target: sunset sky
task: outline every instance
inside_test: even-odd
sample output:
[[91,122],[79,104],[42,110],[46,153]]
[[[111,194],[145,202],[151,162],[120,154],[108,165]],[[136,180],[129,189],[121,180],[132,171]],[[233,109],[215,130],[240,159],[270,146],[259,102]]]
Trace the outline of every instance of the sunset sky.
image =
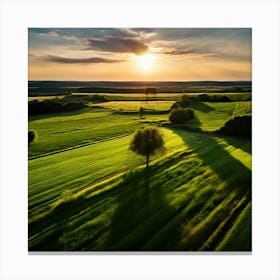
[[29,28],[28,35],[29,52],[28,56],[29,66],[29,80],[71,80],[76,81],[80,80],[89,81],[188,81],[211,80],[221,81],[240,80],[251,80],[251,29],[247,28]]

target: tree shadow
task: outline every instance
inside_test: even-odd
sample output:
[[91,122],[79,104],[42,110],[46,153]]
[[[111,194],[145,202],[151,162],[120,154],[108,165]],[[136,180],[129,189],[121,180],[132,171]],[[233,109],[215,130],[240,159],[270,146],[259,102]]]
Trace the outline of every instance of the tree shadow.
[[[213,135],[209,135],[205,133],[193,133],[190,138],[186,130],[174,129],[173,130],[185,143],[202,161],[204,165],[209,167],[220,179],[223,187],[218,191],[219,195],[216,196],[224,200],[231,199],[231,207],[235,207],[241,199],[251,200],[252,182],[252,171],[244,165],[244,164],[234,157],[220,145]],[[218,243],[235,221],[237,213],[236,210],[233,216],[231,208],[226,208],[223,210],[218,210],[209,223],[205,222],[206,225],[196,234],[190,235],[182,230],[181,235],[182,237],[180,246],[187,250],[200,250],[200,248],[205,248],[201,250],[213,251]],[[216,194],[214,193],[208,196],[204,202],[211,201],[212,197],[214,198],[213,206],[215,210],[222,201],[219,200],[215,201]],[[219,232],[212,239],[212,235],[215,231],[223,222],[225,223]],[[203,209],[204,205],[202,204],[200,209],[196,209],[194,215],[197,215]],[[207,243],[207,247],[202,247],[210,237],[211,236],[211,242]],[[244,203],[238,211],[243,209],[246,204]],[[189,212],[186,221],[190,219],[191,216]],[[187,221],[185,228],[189,226]],[[232,214],[232,218],[228,218]]]
[[[162,184],[156,180],[156,166],[150,166],[148,169],[132,172],[127,175],[120,190],[117,200],[118,205],[111,219],[111,223],[109,227],[109,234],[104,246],[103,250],[116,251],[146,251],[143,247],[167,222],[169,218],[169,215],[163,216],[158,213],[164,208],[164,213],[171,213],[173,208],[169,206],[162,188]],[[151,250],[159,251],[162,250],[159,245],[157,248],[152,248]]]
[[221,180],[229,182],[231,186],[235,186],[236,189],[242,191],[251,191],[251,170],[246,167],[243,163],[236,159],[220,146],[213,136],[203,133],[195,133],[198,143],[203,139],[206,144],[202,147],[201,145],[197,145],[193,138],[190,140],[185,130],[179,129],[172,129],[186,144],[189,147],[197,154],[199,158],[217,174]]
[[195,110],[200,111],[206,113],[210,112],[211,111],[215,110],[215,109],[208,105],[203,102],[198,102],[200,103],[196,103],[193,107]]
[[237,137],[228,136],[218,135],[218,137],[223,139],[230,145],[234,146],[236,148],[240,149],[249,154],[252,154],[252,147],[251,138],[249,141],[247,138]]

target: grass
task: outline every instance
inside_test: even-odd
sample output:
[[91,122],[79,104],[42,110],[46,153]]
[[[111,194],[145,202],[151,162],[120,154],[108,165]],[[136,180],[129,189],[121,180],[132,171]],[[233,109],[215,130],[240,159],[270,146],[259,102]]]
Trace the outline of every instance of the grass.
[[36,100],[41,101],[47,100],[54,99],[58,98],[61,99],[65,97],[64,95],[51,95],[49,96],[36,96],[30,97],[29,95],[28,100],[28,101],[32,101]]
[[[112,110],[104,108],[87,108],[80,111],[29,117],[29,122],[28,129],[37,131],[37,140],[29,147],[28,154],[29,158],[73,147],[73,146],[89,144],[98,141],[102,141],[132,133],[140,126],[149,123],[155,123],[168,122],[168,113],[161,114],[172,106],[172,102],[167,101],[157,102],[159,101],[143,102],[111,102],[101,103],[101,106],[110,106]],[[234,103],[197,103],[194,107],[196,118],[188,123],[189,126],[195,127],[199,127],[204,130],[215,130],[224,124],[225,121],[230,118],[234,109]],[[137,112],[142,105],[151,111],[144,112],[142,119]]]
[[[204,250],[249,250],[251,241],[250,220],[251,210],[248,206],[251,198],[251,141],[233,137],[216,137],[208,133],[194,132],[189,128],[199,128],[206,131],[214,130],[221,125],[236,112],[248,112],[251,103],[197,103],[194,108],[196,118],[180,129],[169,126],[169,128],[159,127],[164,137],[166,151],[153,157],[149,171],[145,169],[145,159],[132,153],[128,148],[133,132],[139,127],[149,124],[159,125],[168,123],[168,113],[161,113],[168,103],[148,102],[151,111],[147,112],[141,118],[136,112],[135,102],[115,102],[111,108],[89,108],[76,112],[29,117],[29,129],[34,129],[38,135],[37,141],[29,147],[29,156],[36,155],[40,157],[28,161],[28,185],[29,235],[28,245],[30,251],[69,250],[79,251],[102,250]],[[42,155],[57,151],[56,154]]]
[[[91,185],[84,189],[73,192],[67,201],[67,196],[59,197],[47,206],[41,206],[34,211],[29,224],[29,249],[73,250],[198,250],[208,239],[219,224],[226,218],[230,211],[250,190],[250,169],[246,167],[246,158],[248,154],[240,152],[247,142],[235,143],[236,147],[229,145],[225,146],[227,142],[221,138],[216,138],[207,135],[175,130],[163,129],[167,142],[166,146],[168,153],[154,160],[147,175],[145,168],[139,167],[128,173],[116,175],[104,181]],[[221,157],[219,162],[212,153],[213,149]],[[50,191],[49,184],[45,184],[46,196]],[[97,165],[102,167],[107,162],[100,160]],[[72,182],[74,181],[65,174],[65,178]],[[35,172],[38,176],[46,172]],[[34,201],[38,200],[30,194]],[[50,169],[54,163],[49,163]],[[32,202],[28,207],[32,208]]]
[[143,108],[144,110],[151,111],[168,111],[174,102],[172,101],[110,101],[112,102],[108,102],[100,103],[94,106],[99,106],[105,108],[106,108],[117,111],[134,112],[139,112],[140,108]]
[[29,157],[47,153],[83,144],[91,143],[97,141],[109,139],[118,136],[133,132],[139,124],[140,121],[138,116],[118,115],[115,114],[111,111],[104,109],[92,109],[88,108],[80,111],[68,113],[55,114],[32,117],[29,118],[29,124],[28,129],[36,131],[38,138],[29,148]]
[[239,102],[235,102],[235,108],[234,106],[233,116],[237,116],[252,115],[252,105],[251,101],[241,101]]
[[[140,164],[144,164],[145,160],[129,151],[128,147],[132,137],[130,136],[125,136],[120,138],[99,143],[48,156],[35,159],[29,161],[29,207],[31,217],[32,211],[45,204],[56,199],[66,191],[74,192],[93,182],[112,174],[128,170]],[[171,133],[164,129],[162,129],[165,136],[167,149],[173,149],[182,146],[182,141],[173,137],[175,133]]]
[[252,241],[250,237],[251,237],[252,233],[251,225],[252,221],[252,204],[253,203],[249,202],[246,207],[241,213],[238,217],[235,223],[222,241],[217,247],[217,251],[237,251],[241,250],[250,251],[252,250]]
[[226,103],[218,102],[199,102],[201,103],[196,103],[193,107],[195,114],[195,119],[192,120],[188,122],[188,125],[192,127],[200,127],[202,130],[207,131],[214,131],[221,127],[227,120],[231,118],[233,111],[235,107],[235,102],[224,102]]

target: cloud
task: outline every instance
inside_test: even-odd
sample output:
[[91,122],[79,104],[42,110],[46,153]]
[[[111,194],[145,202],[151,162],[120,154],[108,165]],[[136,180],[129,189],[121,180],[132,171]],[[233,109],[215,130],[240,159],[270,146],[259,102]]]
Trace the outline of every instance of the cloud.
[[102,38],[104,38],[104,36],[121,37],[125,37],[126,38],[138,36],[138,34],[132,30],[127,28],[29,28],[29,34],[36,35],[50,35],[50,36],[55,33],[56,34],[60,37],[64,38],[68,38],[70,37],[79,39]]
[[159,39],[164,40],[171,41],[175,40],[202,39],[211,39],[218,40],[216,39],[231,40],[237,40],[241,41],[251,37],[251,28],[134,28],[133,31],[145,33],[149,33],[153,32]]
[[[252,30],[249,28],[29,28],[29,50],[36,53],[49,52],[56,54],[58,49],[68,50],[89,51],[103,52],[113,54],[132,54],[141,55],[148,51],[157,54],[173,56],[187,56],[225,60],[243,61],[251,59],[251,50]],[[81,63],[112,63],[110,59],[97,58],[95,54],[91,54],[97,60],[89,58],[83,59],[68,58],[62,63],[73,63],[77,60]]]
[[220,48],[214,49],[209,48],[205,47],[205,48],[201,47],[201,48],[178,49],[174,48],[172,49],[164,49],[159,52],[160,54],[169,55],[177,55],[197,57],[215,59],[221,60],[238,61],[250,61],[251,59],[251,53],[249,52],[243,52],[238,49],[231,49],[227,48],[224,50]]
[[53,62],[70,64],[81,63],[87,64],[90,63],[110,63],[123,62],[123,60],[121,60],[107,59],[98,57],[82,58],[70,58],[58,56],[50,55],[48,55],[44,58],[47,60]]
[[145,28],[137,28],[132,31],[148,34],[155,34],[151,37],[152,41],[149,41],[150,50],[155,50],[155,53],[170,55],[176,55],[197,56],[239,60],[250,59],[251,49],[251,38],[252,32],[251,28],[151,28],[153,29]]
[[105,52],[126,53],[133,53],[139,55],[144,53],[148,50],[148,46],[142,42],[138,39],[134,38],[127,38],[113,37],[109,36],[111,37],[107,37],[100,39],[89,39],[86,41],[87,45],[87,50],[95,50]]
[[164,50],[160,53],[162,54],[175,55],[204,55],[202,56],[209,55],[213,55],[213,53],[206,50],[201,50],[193,48],[189,49],[185,49],[177,48],[179,49],[174,48],[172,49]]
[[57,37],[59,36],[57,32],[51,31],[48,33],[50,36]]

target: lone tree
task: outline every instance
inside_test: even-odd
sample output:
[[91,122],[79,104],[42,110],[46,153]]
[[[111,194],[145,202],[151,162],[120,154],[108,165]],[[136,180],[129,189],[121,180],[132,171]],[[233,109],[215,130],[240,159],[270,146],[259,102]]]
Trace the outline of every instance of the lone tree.
[[149,160],[150,156],[154,154],[158,151],[163,149],[164,147],[164,143],[163,138],[161,134],[158,130],[158,129],[151,127],[144,127],[146,128],[139,129],[134,136],[130,144],[130,150],[131,150],[136,153],[146,157],[146,167],[148,168],[149,164]]

